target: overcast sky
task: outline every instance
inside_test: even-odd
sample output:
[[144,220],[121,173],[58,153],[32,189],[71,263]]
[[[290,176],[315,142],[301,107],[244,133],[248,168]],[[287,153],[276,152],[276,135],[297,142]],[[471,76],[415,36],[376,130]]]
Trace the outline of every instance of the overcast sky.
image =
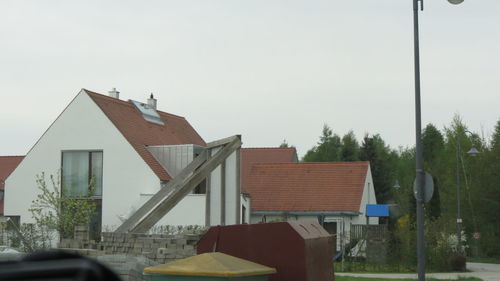
[[[121,98],[145,101],[152,91],[157,98],[159,110],[185,116],[206,141],[241,133],[245,147],[277,146],[285,139],[297,148],[300,156],[315,145],[325,123],[341,136],[352,129],[360,140],[365,133],[379,133],[393,148],[415,144],[412,4],[411,0],[250,1],[180,1],[16,1],[2,0],[0,4],[0,156],[25,154],[82,87],[105,94],[114,86],[121,92]],[[455,113],[460,114],[471,130],[489,137],[500,114],[500,0],[467,0],[459,6],[451,5],[445,0],[426,0],[425,9],[420,15],[423,125],[432,122],[439,128],[449,124]]]

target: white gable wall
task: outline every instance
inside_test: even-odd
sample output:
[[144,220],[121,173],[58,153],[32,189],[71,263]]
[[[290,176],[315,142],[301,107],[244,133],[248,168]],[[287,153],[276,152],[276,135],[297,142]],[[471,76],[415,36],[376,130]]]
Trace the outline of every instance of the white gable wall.
[[[117,216],[128,213],[132,205],[137,205],[141,201],[140,193],[155,193],[160,187],[159,179],[129,143],[89,96],[85,92],[81,91],[39,140],[16,169],[9,177],[6,182],[5,195],[5,215],[20,215],[22,223],[33,222],[28,210],[32,201],[39,192],[35,183],[35,176],[44,171],[46,175],[57,174],[61,167],[62,150],[103,150],[103,226],[113,228],[121,224]],[[47,178],[47,184],[51,181]]]
[[[354,224],[366,224],[366,204],[377,204],[374,187],[370,166],[368,166],[367,174],[365,180],[365,184],[362,197],[359,212],[363,214],[354,218],[352,222]],[[378,224],[379,222],[378,217],[369,217],[369,224]]]

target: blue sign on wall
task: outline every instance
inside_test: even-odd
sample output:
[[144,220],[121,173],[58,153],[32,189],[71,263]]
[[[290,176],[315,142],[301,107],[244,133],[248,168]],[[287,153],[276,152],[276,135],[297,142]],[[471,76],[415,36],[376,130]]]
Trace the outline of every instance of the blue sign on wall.
[[366,207],[366,216],[371,217],[388,217],[389,215],[389,206],[385,204],[367,204]]

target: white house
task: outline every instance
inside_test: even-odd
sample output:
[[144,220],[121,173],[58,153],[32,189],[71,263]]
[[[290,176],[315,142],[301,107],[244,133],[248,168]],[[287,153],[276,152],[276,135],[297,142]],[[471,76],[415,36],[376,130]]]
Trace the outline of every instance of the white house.
[[[63,192],[70,196],[85,193],[92,178],[95,182],[94,198],[98,204],[98,215],[95,222],[96,226],[112,230],[173,178],[204,149],[206,143],[185,118],[156,110],[156,99],[151,95],[147,102],[128,101],[120,100],[117,90],[110,91],[108,96],[82,89],[41,137],[18,166],[7,179],[5,185],[5,216],[20,216],[21,222],[33,222],[28,209],[38,193],[35,181],[35,176],[42,173],[55,175],[59,173]],[[219,215],[210,220],[206,219],[206,201],[205,190],[207,185],[205,180],[190,194],[183,199],[161,220],[160,224],[179,225],[204,225],[208,220],[212,225],[221,223]],[[229,224],[239,223],[241,218],[233,214],[239,214],[240,202],[238,149],[225,160],[226,210],[230,210],[224,223]],[[219,166],[209,178],[212,188],[217,189],[221,175]],[[216,214],[221,204],[211,204],[213,209],[210,214]],[[221,200],[212,192],[212,201]]]
[[253,163],[244,179],[243,189],[251,197],[251,223],[267,222],[275,220],[318,220],[328,232],[334,234],[349,233],[351,224],[378,224],[378,217],[366,217],[366,204],[376,204],[374,188],[369,162],[333,162],[311,163],[290,163]]

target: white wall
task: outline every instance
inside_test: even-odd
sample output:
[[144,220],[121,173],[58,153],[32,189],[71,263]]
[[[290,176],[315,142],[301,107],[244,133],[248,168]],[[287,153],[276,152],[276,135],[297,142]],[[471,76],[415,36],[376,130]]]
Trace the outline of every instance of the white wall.
[[[210,216],[209,220],[211,225],[219,225],[221,221],[221,209],[220,207],[221,203],[221,199],[220,195],[221,191],[221,166],[219,165],[210,175],[210,182],[209,186],[210,190]],[[211,150],[211,156],[215,155],[220,148],[215,148]]]
[[[239,203],[241,195],[240,192],[240,182],[238,177],[239,169],[239,163],[237,163],[238,158],[237,155],[238,151],[234,151],[225,161],[225,205],[224,222],[222,221],[221,206],[221,202],[222,198],[221,193],[222,191],[221,187],[222,183],[221,173],[222,165],[219,165],[210,175],[210,182],[209,186],[210,190],[210,225],[222,225],[220,224],[228,225],[240,223],[240,218],[237,212],[239,210],[241,215],[241,203]],[[216,154],[221,148],[214,148],[211,152],[212,156]]]
[[[205,194],[189,194],[182,200],[168,213],[155,225],[184,225],[182,226],[191,225],[196,225],[205,226],[205,210],[206,198]],[[152,194],[141,194],[141,202],[137,205],[139,206],[146,202],[150,197],[151,199]]]
[[236,224],[240,222],[239,214],[241,206],[238,205],[238,201],[240,201],[240,197],[239,178],[237,178],[237,174],[239,174],[239,166],[237,163],[237,156],[236,158],[237,151],[234,151],[226,160],[226,165],[225,163],[226,170],[225,174],[226,178],[225,183],[226,184],[225,189],[226,190],[225,197],[225,224],[227,225]]
[[6,182],[5,195],[5,215],[20,215],[23,223],[33,221],[28,210],[32,201],[38,193],[34,177],[42,172],[49,174],[56,174],[61,167],[61,150],[103,150],[103,225],[116,226],[120,224],[119,215],[128,213],[131,206],[140,200],[140,193],[154,193],[160,188],[160,183],[158,178],[122,135],[86,93],[82,91],[76,97],[50,127],[34,146],[16,169],[9,177]]
[[[359,211],[362,215],[354,218],[352,224],[366,224],[366,204],[377,204],[372,176],[370,166],[368,167],[367,175],[365,181],[365,186],[362,197]],[[379,218],[377,217],[369,217],[369,224],[379,224]]]
[[[240,201],[241,205],[240,213],[241,217],[243,214],[243,207],[245,207],[246,211],[246,215],[244,221],[247,223],[253,223],[251,220],[251,199],[249,196],[242,194],[241,195]],[[243,223],[243,220],[241,220],[240,223]]]

